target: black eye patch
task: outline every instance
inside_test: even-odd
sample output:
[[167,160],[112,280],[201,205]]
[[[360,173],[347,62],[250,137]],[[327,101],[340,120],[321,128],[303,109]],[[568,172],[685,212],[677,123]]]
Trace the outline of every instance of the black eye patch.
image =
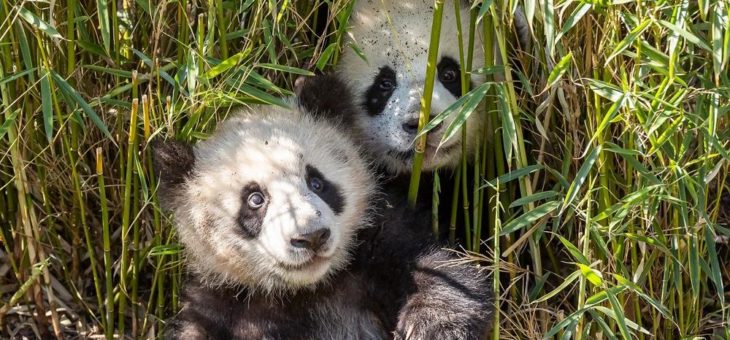
[[397,86],[396,75],[395,71],[388,66],[385,66],[380,68],[379,72],[374,79],[372,85],[366,90],[364,101],[361,105],[365,108],[369,115],[378,115],[383,111],[389,99]]
[[437,65],[439,82],[453,95],[458,98],[462,96],[462,90],[460,74],[460,67],[458,63],[455,59],[445,56],[440,61]]
[[[240,200],[241,206],[238,213],[237,219],[240,229],[238,229],[243,236],[247,238],[253,238],[257,237],[261,230],[263,222],[268,206],[270,197],[267,191],[254,182],[250,182],[243,187],[240,196]],[[249,205],[249,200],[254,193],[260,193],[263,198],[263,204],[254,209]]]
[[307,183],[310,183],[313,178],[318,179],[322,184],[321,188],[317,190],[313,190],[333,211],[337,215],[341,214],[344,208],[345,200],[339,187],[325,178],[319,170],[310,165],[305,165],[305,175]]

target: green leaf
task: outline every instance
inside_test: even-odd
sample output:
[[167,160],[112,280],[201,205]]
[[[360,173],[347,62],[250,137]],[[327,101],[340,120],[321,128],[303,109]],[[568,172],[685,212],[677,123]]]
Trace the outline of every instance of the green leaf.
[[565,21],[561,29],[556,38],[556,43],[560,40],[562,36],[563,36],[578,23],[585,14],[592,8],[592,4],[584,3],[575,8],[575,9],[571,14]]
[[532,224],[536,221],[540,219],[550,213],[556,209],[560,206],[560,202],[556,201],[551,201],[535,208],[532,210],[527,212],[511,221],[504,226],[500,232],[500,236],[508,235],[513,232]]
[[673,31],[683,37],[688,41],[693,44],[709,52],[713,52],[709,45],[703,41],[698,37],[692,33],[678,26],[664,20],[660,20],[659,23]]
[[538,164],[534,164],[522,168],[511,171],[487,182],[488,183],[484,186],[480,187],[480,189],[485,187],[485,186],[489,186],[496,189],[498,183],[501,185],[520,178],[530,174],[543,168],[544,167]]
[[19,109],[14,111],[8,116],[7,116],[3,123],[0,127],[0,139],[2,139],[5,135],[11,126],[15,121],[20,111]]
[[[459,132],[460,129],[470,116],[476,109],[482,101],[489,89],[491,83],[485,83],[469,92],[464,97],[466,100],[455,114],[454,118],[444,132],[438,147],[440,147],[447,141]],[[445,117],[451,115],[453,111],[446,110],[439,115]]]
[[[96,0],[97,6],[97,15],[100,26],[101,34],[104,47],[106,52],[110,54],[111,48],[111,39],[110,24],[108,4],[108,0]],[[117,0],[110,0],[113,1]]]
[[600,287],[603,282],[602,274],[598,271],[592,268],[587,265],[580,263],[575,263],[579,268],[582,275],[590,282],[596,287]]
[[550,87],[556,83],[562,76],[567,70],[572,60],[572,51],[562,58],[555,67],[550,73],[547,82],[546,89]]
[[258,64],[258,67],[269,69],[282,72],[294,74],[308,76],[313,76],[314,74],[313,72],[306,70],[289,66],[273,64],[269,63]]
[[569,252],[578,263],[586,265],[590,264],[590,263],[583,253],[571,242],[567,239],[559,235],[556,235],[559,239],[562,244],[566,247]]
[[581,271],[575,271],[564,279],[562,283],[556,288],[552,291],[548,293],[536,300],[531,303],[535,303],[533,304],[540,303],[546,301],[561,292],[581,275]]
[[249,48],[243,51],[239,52],[228,58],[206,71],[202,77],[208,80],[214,78],[220,74],[239,64],[253,49],[249,47]]
[[566,195],[565,199],[563,203],[563,210],[570,206],[577,195],[581,187],[587,178],[589,173],[598,157],[602,148],[601,145],[596,146],[591,153],[586,159],[579,170],[576,177],[572,183]]
[[104,123],[96,113],[75,89],[68,84],[65,79],[55,72],[56,71],[50,70],[51,74],[54,81],[64,94],[71,99],[73,99],[75,103],[79,105],[86,114],[92,121],[110,140],[114,140],[112,136]]
[[37,69],[35,66],[34,68],[12,74],[0,79],[0,85],[3,85],[10,82],[20,78],[33,72]]
[[556,334],[565,328],[567,333],[569,331],[574,332],[575,330],[575,326],[579,320],[583,317],[583,315],[586,310],[585,308],[576,311],[558,323],[553,326],[542,338],[544,340],[553,339]]
[[593,79],[587,79],[590,88],[597,94],[613,102],[615,102],[624,98],[624,92],[617,87],[612,84],[597,80]]
[[[713,283],[716,289],[719,301],[721,306],[726,306],[725,301],[724,286],[721,269],[718,258],[718,254],[715,243],[715,239],[711,230],[711,225],[704,225],[704,235],[705,243],[707,246],[707,251],[709,258],[710,270],[707,274]],[[727,262],[723,264],[727,267]]]
[[558,192],[554,191],[546,191],[542,192],[539,192],[532,195],[526,197],[522,197],[512,202],[509,206],[509,208],[514,208],[529,204],[538,201],[547,199],[552,198],[558,195]]
[[636,27],[620,42],[616,46],[613,51],[606,60],[605,65],[608,65],[610,61],[627,48],[632,45],[635,40],[648,28],[650,23],[652,22],[651,18],[647,18],[640,24]]
[[50,78],[49,80],[50,75],[51,74],[47,73],[40,78],[41,91],[41,98],[42,110],[43,116],[44,128],[46,135],[47,140],[50,142],[53,136],[53,117],[52,100]]
[[497,87],[497,94],[499,101],[500,114],[502,123],[502,142],[505,154],[505,158],[508,160],[512,159],[513,150],[518,150],[518,141],[514,117],[510,106],[507,102],[508,95],[504,84],[500,83]]
[[61,34],[52,26],[30,11],[22,7],[19,7],[19,15],[27,22],[34,27],[38,29],[46,34],[51,38],[58,39],[62,38]]
[[[479,23],[483,18],[489,10],[489,9],[493,2],[493,0],[483,0],[478,13],[477,16],[477,21],[475,22]],[[476,6],[478,2],[475,2],[473,6],[472,4],[472,10]]]
[[[469,114],[472,112],[464,112],[468,110],[474,111],[475,107],[471,107],[476,103],[478,105],[481,98],[477,101],[474,100],[474,93],[479,93],[475,96],[483,97],[486,92],[489,88],[489,83],[484,83],[460,98],[428,122],[415,138],[417,139],[440,124],[451,115],[456,113],[457,114]],[[442,143],[446,138],[447,133],[444,133],[444,137],[442,137]],[[453,120],[450,126],[453,125]]]
[[338,46],[336,43],[331,43],[321,54],[316,64],[315,63],[315,67],[321,71],[327,65],[335,51],[337,50]]

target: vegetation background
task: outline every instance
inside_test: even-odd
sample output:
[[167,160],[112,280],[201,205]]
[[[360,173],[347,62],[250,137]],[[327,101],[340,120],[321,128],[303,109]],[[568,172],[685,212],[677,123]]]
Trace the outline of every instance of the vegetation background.
[[[500,312],[492,338],[516,339],[543,337],[579,338],[730,338],[730,252],[728,248],[730,208],[730,71],[730,4],[725,0],[486,0],[473,3],[472,26],[462,28],[467,62],[472,49],[499,43],[508,63],[494,67],[493,58],[465,70],[505,76],[506,80],[477,87],[449,112],[465,116],[483,99],[490,122],[479,152],[469,163],[478,177],[441,178],[442,183],[455,180],[462,192],[439,200],[464,216],[466,251],[493,273]],[[190,141],[205,137],[234,105],[265,104],[280,105],[298,76],[331,69],[343,49],[343,35],[351,8],[351,1],[157,0],[0,0],[0,304],[0,337],[157,337],[179,305],[178,293],[182,278],[181,256],[170,221],[159,209],[147,142],[157,134]],[[531,27],[532,46],[512,46],[514,7],[523,6]],[[484,30],[485,44],[470,38],[475,30]],[[447,1],[440,9],[453,12],[455,4]]]

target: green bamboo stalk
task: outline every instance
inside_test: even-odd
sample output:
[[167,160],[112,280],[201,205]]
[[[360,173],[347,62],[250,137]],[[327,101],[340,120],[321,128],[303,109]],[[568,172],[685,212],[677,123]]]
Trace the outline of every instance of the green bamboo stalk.
[[[462,172],[461,180],[462,200],[462,206],[464,218],[466,248],[471,249],[473,245],[472,240],[472,232],[469,211],[468,185],[467,144],[467,120],[461,125],[461,151],[460,168]],[[460,65],[465,65],[465,61],[463,43],[461,21],[460,1],[454,1],[455,20],[457,24],[457,38],[459,49],[459,59]],[[460,67],[460,80],[462,88],[462,96],[468,91],[468,81],[465,72],[464,67]]]
[[100,196],[103,243],[104,259],[106,299],[105,306],[105,335],[108,340],[113,339],[114,329],[114,308],[113,279],[112,281],[113,271],[112,267],[113,263],[111,252],[111,235],[109,227],[109,222],[108,203],[106,193],[106,187],[104,179],[103,168],[104,161],[103,157],[102,148],[98,147],[96,150],[96,171]]
[[[581,242],[582,246],[581,251],[584,257],[590,261],[591,255],[590,241],[592,217],[591,213],[592,211],[592,204],[591,200],[586,200],[586,210],[584,228],[581,237],[582,238]],[[579,278],[579,285],[577,298],[578,298],[576,310],[584,309],[586,298],[589,293],[585,276],[581,275]],[[577,323],[575,334],[576,340],[581,340],[583,337],[583,328],[585,324],[585,317],[581,316]],[[592,176],[589,180],[589,187],[587,191],[589,196],[592,191],[595,180]]]
[[215,0],[215,7],[217,19],[217,25],[222,59],[228,58],[229,54],[227,41],[225,36],[227,24],[226,24],[224,15],[223,14],[223,4],[222,0]]
[[[428,122],[430,116],[431,104],[437,65],[437,60],[441,28],[444,0],[436,0],[434,4],[433,19],[428,54],[428,58],[423,95],[421,101],[418,129],[419,133]],[[421,137],[416,140],[415,147],[415,154],[413,164],[413,170],[410,181],[408,196],[408,202],[411,207],[414,207],[417,199],[424,153],[426,148],[427,134],[424,133]]]
[[460,182],[461,184],[462,169],[460,163],[457,168],[454,183],[454,187],[451,199],[451,208],[449,230],[449,245],[454,246],[456,242],[456,226],[458,215],[458,208],[459,196],[461,187]]
[[501,305],[500,298],[501,294],[500,283],[501,257],[500,238],[499,236],[501,232],[501,222],[499,210],[500,200],[500,192],[499,190],[501,183],[497,182],[494,200],[494,211],[492,216],[494,216],[493,227],[493,258],[494,268],[492,273],[493,279],[492,289],[494,300],[494,308],[495,312],[492,330],[492,340],[500,340],[500,316]]
[[120,334],[124,334],[125,326],[125,317],[128,291],[127,287],[128,281],[128,275],[130,264],[128,244],[131,214],[132,200],[132,184],[133,170],[136,158],[135,150],[138,108],[138,99],[134,98],[132,102],[132,109],[130,115],[129,134],[127,148],[126,169],[124,179],[124,187],[123,206],[121,232],[120,290],[119,303],[119,325],[118,329]]

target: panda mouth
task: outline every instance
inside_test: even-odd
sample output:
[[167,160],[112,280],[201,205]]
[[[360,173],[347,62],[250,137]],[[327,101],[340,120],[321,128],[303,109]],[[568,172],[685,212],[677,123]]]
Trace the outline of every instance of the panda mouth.
[[314,255],[309,259],[301,263],[295,264],[291,264],[287,263],[279,262],[279,266],[288,271],[298,271],[307,270],[319,267],[329,263],[330,261],[330,257],[325,257]]
[[[414,157],[415,153],[415,149],[410,149],[406,151],[400,151],[391,149],[386,153],[390,156],[394,158],[403,162],[409,161]],[[438,154],[443,155],[448,154],[455,150],[460,144],[455,142],[454,144],[445,146],[438,148]],[[427,144],[425,155],[429,158],[435,157],[437,150],[437,146],[433,146],[429,144]]]

